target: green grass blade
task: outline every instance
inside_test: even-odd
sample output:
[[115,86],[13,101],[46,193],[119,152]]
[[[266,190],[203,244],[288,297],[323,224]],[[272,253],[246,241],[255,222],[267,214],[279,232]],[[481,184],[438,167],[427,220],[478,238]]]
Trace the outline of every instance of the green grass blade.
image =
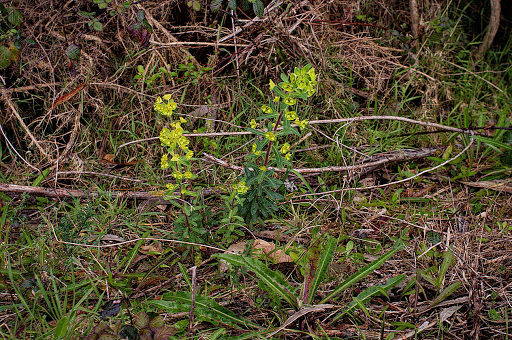
[[[231,311],[221,306],[213,300],[205,296],[200,295],[196,295],[194,302],[195,305],[194,310],[196,317],[208,320],[213,320],[228,325],[239,328],[239,325],[249,326],[253,328],[261,328],[258,325],[243,318],[237,316]],[[150,300],[148,302],[171,313],[187,312],[190,311],[191,301],[191,292],[171,292],[163,295],[161,300]]]
[[443,301],[456,291],[461,285],[461,282],[458,281],[453,283],[443,290],[432,302],[429,307],[430,308],[434,307],[434,306]]
[[270,270],[265,264],[258,260],[240,255],[234,254],[215,254],[211,257],[217,257],[224,260],[229,263],[236,266],[244,267],[250,271],[254,272],[259,279],[275,294],[282,298],[295,308],[298,308],[298,298],[292,293],[294,290],[292,286],[286,281],[281,272]]
[[328,240],[323,250],[317,265],[317,269],[314,277],[310,285],[307,297],[306,304],[312,304],[316,292],[318,288],[324,277],[325,273],[329,267],[336,247],[337,240],[333,236],[328,236]]
[[448,270],[454,263],[455,258],[452,251],[449,248],[444,254],[444,258],[440,268],[438,277],[435,283],[436,288],[439,292],[439,290],[445,278],[446,274]]
[[390,258],[397,252],[402,249],[403,246],[399,246],[394,248],[387,253],[383,255],[378,259],[374,261],[362,269],[351,276],[345,281],[337,288],[320,302],[321,304],[326,303],[330,300],[335,298],[338,294],[354,284],[359,281],[363,279],[381,266]]

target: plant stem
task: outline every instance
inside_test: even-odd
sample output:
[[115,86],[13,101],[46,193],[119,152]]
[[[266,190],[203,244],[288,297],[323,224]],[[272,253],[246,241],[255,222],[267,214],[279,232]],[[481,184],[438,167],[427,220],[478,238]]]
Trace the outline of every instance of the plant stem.
[[[270,140],[268,145],[265,160],[263,165],[266,169],[269,160],[270,150],[273,143],[274,142]],[[282,110],[278,118],[272,131],[274,135],[278,128],[284,114],[284,110]]]

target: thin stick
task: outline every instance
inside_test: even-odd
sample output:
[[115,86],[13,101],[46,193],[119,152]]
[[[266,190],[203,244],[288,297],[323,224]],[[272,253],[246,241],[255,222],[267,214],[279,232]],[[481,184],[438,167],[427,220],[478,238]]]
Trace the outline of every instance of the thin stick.
[[453,161],[458,158],[470,148],[474,144],[474,139],[471,139],[471,142],[460,152],[452,158],[432,168],[423,171],[417,174],[407,178],[398,181],[392,182],[385,184],[365,187],[355,188],[357,187],[340,189],[328,191],[317,193],[313,193],[294,196],[289,199],[292,199],[315,195],[321,195],[342,192],[350,190],[359,190],[357,191],[385,187],[405,182],[420,176],[424,174],[435,170]]
[[40,145],[36,138],[33,136],[30,130],[24,122],[23,120],[14,106],[12,102],[9,98],[5,98],[4,100],[12,111],[18,120],[20,124],[35,145],[42,155],[49,159],[50,158],[49,156]]
[[[345,118],[326,120],[312,120],[307,123],[311,125],[341,123],[348,123],[369,120],[394,120],[401,121],[422,126],[429,127],[465,134],[474,134],[473,130],[458,128],[435,123],[424,122],[403,117],[395,116],[360,116],[358,117]],[[185,137],[211,137],[230,136],[251,135],[253,132],[245,131],[240,131],[238,132],[228,132],[206,133],[196,133],[184,134]],[[131,144],[149,141],[158,140],[160,137],[150,137],[152,138],[141,139],[125,143],[119,146],[118,149]],[[292,127],[297,127],[297,124],[291,124]],[[283,129],[281,128],[277,130]]]
[[90,175],[107,177],[117,179],[128,181],[139,182],[141,184],[142,180],[135,179],[127,177],[122,176],[118,176],[104,173],[100,173],[91,171],[60,171],[55,174],[56,178],[59,175]]
[[[318,168],[302,168],[292,169],[292,171],[303,174],[304,173],[317,173],[332,172],[351,171],[382,166],[387,163],[422,158],[430,156],[440,149],[438,148],[432,147],[418,150],[399,150],[396,152],[391,154],[387,153],[382,159],[375,161],[356,165],[344,166],[330,166]],[[227,162],[206,153],[203,153],[205,159],[218,164],[224,167],[238,171],[242,171],[244,168],[240,166],[233,165]],[[277,172],[286,172],[288,169],[284,169],[272,167],[268,167],[269,170],[273,170]]]

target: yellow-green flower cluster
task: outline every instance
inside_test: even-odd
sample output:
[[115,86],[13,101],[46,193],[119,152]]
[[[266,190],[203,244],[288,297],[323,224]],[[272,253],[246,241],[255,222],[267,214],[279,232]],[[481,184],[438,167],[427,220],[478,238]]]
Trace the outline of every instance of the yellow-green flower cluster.
[[286,143],[283,144],[280,150],[281,154],[283,154],[286,160],[289,161],[290,161],[291,157],[291,153],[287,152],[290,150],[290,144],[286,142]]
[[258,156],[261,155],[262,151],[261,150],[257,150],[258,145],[255,142],[252,146],[252,153],[253,153]]
[[277,140],[277,139],[276,135],[272,132],[271,133],[270,131],[265,133],[265,138],[266,138],[271,141],[273,142]]
[[236,192],[237,190],[237,194],[242,195],[246,193],[248,190],[250,188],[245,185],[245,181],[242,181],[236,184],[232,185],[232,187]]
[[[187,170],[191,167],[188,161],[192,159],[194,155],[193,151],[188,148],[190,142],[188,138],[183,135],[185,131],[182,126],[187,121],[180,117],[179,120],[171,121],[170,128],[163,128],[160,133],[159,138],[162,146],[167,147],[167,152],[161,158],[160,167],[165,170],[169,168],[173,169],[172,177],[174,177],[178,183],[177,185],[171,183],[166,185],[168,191],[174,191],[182,180],[194,178],[194,174]],[[154,109],[161,114],[167,116],[172,116],[173,111],[177,108],[176,103],[171,99],[171,95],[167,94],[162,97],[158,97],[154,105]],[[181,169],[185,167],[184,171]],[[181,191],[185,190],[183,187]]]
[[177,107],[177,105],[171,98],[171,94],[167,94],[162,97],[158,96],[154,105],[154,109],[161,114],[167,116],[171,116],[173,112]]

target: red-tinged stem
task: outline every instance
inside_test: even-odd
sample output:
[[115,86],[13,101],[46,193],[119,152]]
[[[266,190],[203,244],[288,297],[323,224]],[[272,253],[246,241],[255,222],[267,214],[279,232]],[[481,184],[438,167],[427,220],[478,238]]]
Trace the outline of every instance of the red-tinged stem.
[[[273,143],[273,141],[269,141],[269,143],[267,149],[266,155],[264,163],[264,167],[266,168],[269,160],[269,158],[271,147]],[[284,114],[284,110],[282,110],[274,127],[272,131],[274,134],[275,135],[281,121]]]

